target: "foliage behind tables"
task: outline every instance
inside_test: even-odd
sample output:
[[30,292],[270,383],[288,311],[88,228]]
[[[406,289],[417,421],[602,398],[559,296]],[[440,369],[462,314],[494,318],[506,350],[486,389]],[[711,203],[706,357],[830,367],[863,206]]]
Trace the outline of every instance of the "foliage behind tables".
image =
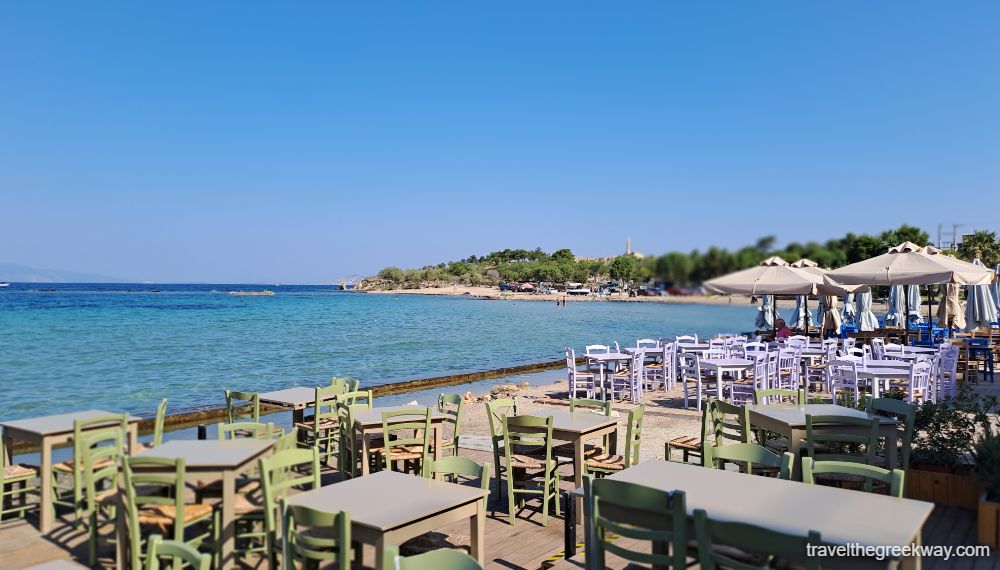
[[967,384],[962,383],[955,398],[945,398],[937,403],[926,402],[917,409],[911,464],[916,467],[955,472],[968,472],[978,436],[993,431],[998,407],[998,400],[995,396],[979,394]]
[[994,500],[1000,499],[1000,434],[995,429],[991,429],[977,438],[972,454],[975,460],[974,473],[977,479],[986,485],[989,497]]

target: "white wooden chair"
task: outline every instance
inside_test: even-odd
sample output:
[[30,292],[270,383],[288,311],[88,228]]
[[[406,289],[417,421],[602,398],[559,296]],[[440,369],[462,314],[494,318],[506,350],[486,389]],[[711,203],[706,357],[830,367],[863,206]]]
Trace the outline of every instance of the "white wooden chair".
[[871,339],[869,344],[870,344],[872,352],[872,357],[876,360],[885,360],[885,343],[883,339],[875,337]]
[[650,339],[640,339],[636,341],[636,348],[642,348],[655,349],[660,347],[660,342],[654,339]]
[[694,335],[681,335],[676,337],[675,341],[681,344],[694,344],[698,343],[698,338],[696,334]]
[[778,352],[777,357],[777,366],[778,374],[776,375],[774,387],[782,389],[798,389],[800,385],[801,352],[793,348],[786,348]]
[[837,391],[846,391],[852,394],[855,402],[860,401],[860,390],[861,388],[857,374],[857,363],[845,360],[834,360],[828,364],[828,390],[831,394],[835,404],[837,401]]
[[762,353],[766,354],[768,350],[767,344],[760,342],[746,342],[743,347],[746,358],[753,358],[755,354]]
[[953,398],[957,393],[957,384],[956,379],[959,356],[959,348],[956,346],[949,346],[939,351],[936,355],[934,365],[932,372],[932,387],[931,396],[933,401],[937,401],[944,398]]
[[565,348],[567,367],[568,379],[568,390],[570,398],[576,398],[581,391],[584,392],[586,398],[595,399],[595,374],[590,371],[581,371],[577,369],[575,351],[571,348]]
[[690,390],[694,389],[694,396],[699,410],[703,399],[707,400],[714,390],[717,379],[714,374],[708,375],[703,374],[700,365],[700,357],[695,353],[678,353],[678,369],[679,379],[684,385],[684,407],[689,408]]
[[907,396],[906,401],[914,405],[928,401],[931,397],[931,374],[932,366],[931,362],[925,359],[920,359],[913,363],[910,369],[909,383],[907,389]]

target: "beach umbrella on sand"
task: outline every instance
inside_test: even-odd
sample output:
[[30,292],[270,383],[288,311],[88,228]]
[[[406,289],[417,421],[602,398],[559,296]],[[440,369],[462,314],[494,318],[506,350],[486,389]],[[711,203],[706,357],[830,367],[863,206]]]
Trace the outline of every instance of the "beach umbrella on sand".
[[755,330],[761,330],[772,329],[774,325],[775,310],[774,309],[774,299],[772,295],[763,295],[761,304],[758,309],[758,313],[755,322]]
[[[967,287],[965,316],[966,322],[965,330],[970,331],[979,328],[989,328],[993,322],[998,321],[998,308],[991,294],[990,286],[984,285],[975,285]],[[981,259],[975,258],[973,264],[983,266]]]
[[857,294],[856,299],[857,309],[857,313],[856,317],[859,331],[874,331],[878,326],[878,321],[876,316],[872,310],[872,295],[870,291],[866,291]]
[[842,323],[849,325],[856,325],[855,294],[848,294],[843,297],[843,306],[840,312]]
[[923,318],[920,313],[921,301],[920,289],[918,285],[909,285],[907,288],[907,302],[906,302],[910,324],[918,325],[924,322]]
[[887,312],[883,320],[887,326],[902,326],[905,318],[903,306],[905,303],[905,291],[903,285],[894,285],[889,288],[889,293],[887,303]]
[[937,316],[940,326],[948,328],[955,328],[964,329],[966,324],[963,307],[959,297],[959,285],[953,284],[944,284],[940,286],[943,299],[938,307]]
[[808,310],[807,297],[804,295],[796,296],[796,304],[790,323],[792,328],[805,330],[807,322],[810,327],[816,324],[812,312]]
[[[942,254],[940,250],[931,246],[921,247],[908,241],[888,249],[886,253],[830,272],[826,277],[842,284],[893,285],[928,285],[946,283],[961,285],[973,285],[988,284],[993,280],[994,271]],[[908,339],[909,319],[903,318],[907,331]],[[903,315],[908,313],[904,306]]]

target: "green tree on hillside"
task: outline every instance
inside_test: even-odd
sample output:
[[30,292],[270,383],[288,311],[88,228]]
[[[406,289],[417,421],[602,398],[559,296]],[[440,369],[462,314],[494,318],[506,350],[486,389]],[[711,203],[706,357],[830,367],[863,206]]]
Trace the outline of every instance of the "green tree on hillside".
[[971,235],[965,236],[957,249],[959,256],[964,259],[971,262],[974,258],[978,257],[986,266],[993,267],[1000,262],[1000,245],[994,232],[982,231],[976,231]]

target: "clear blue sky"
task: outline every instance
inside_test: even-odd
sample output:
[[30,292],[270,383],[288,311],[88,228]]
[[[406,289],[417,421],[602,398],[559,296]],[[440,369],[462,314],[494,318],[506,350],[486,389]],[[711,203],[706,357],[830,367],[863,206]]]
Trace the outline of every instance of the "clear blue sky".
[[908,221],[936,234],[936,224],[957,222],[1000,230],[1000,2],[790,2],[616,3],[564,2],[295,2],[6,2],[0,16],[0,261],[158,281],[317,282],[394,265],[415,266],[511,247],[571,248],[580,255],[611,255],[623,250],[626,235],[643,252],[743,245],[772,232],[782,243],[877,231]]

